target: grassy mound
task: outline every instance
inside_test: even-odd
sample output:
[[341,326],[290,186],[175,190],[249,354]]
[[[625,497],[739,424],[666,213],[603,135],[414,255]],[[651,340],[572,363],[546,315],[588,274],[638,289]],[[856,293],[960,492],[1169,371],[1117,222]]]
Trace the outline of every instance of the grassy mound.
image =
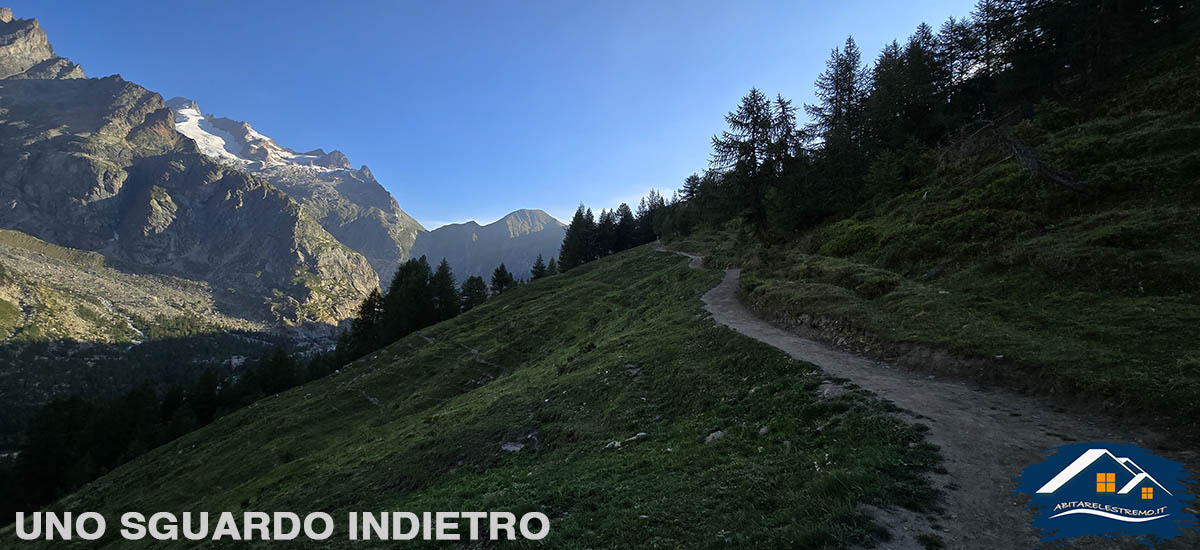
[[[866,506],[903,507],[929,513],[935,496],[922,477],[935,463],[937,453],[922,441],[922,429],[892,419],[886,406],[855,390],[818,395],[824,377],[813,367],[716,325],[704,314],[699,297],[716,283],[717,273],[688,269],[683,258],[642,247],[509,292],[468,313],[405,338],[331,376],[262,401],[127,464],[56,505],[55,509],[104,511],[113,525],[121,511],[329,511],[339,523],[339,534],[315,547],[347,546],[345,520],[348,511],[541,510],[551,517],[552,531],[542,544],[555,547],[604,548],[707,546],[729,543],[761,547],[842,547],[888,536],[866,513]],[[135,547],[139,544],[108,537],[110,546]]]

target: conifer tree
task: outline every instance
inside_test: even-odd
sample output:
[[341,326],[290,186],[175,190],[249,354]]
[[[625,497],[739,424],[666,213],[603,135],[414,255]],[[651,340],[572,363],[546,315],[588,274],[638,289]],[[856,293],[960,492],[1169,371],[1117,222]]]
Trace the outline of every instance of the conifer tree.
[[350,359],[355,359],[382,346],[380,340],[384,324],[384,299],[379,289],[375,288],[368,295],[360,305],[357,316],[352,322],[347,338],[345,350],[339,344],[339,350],[347,352]]
[[872,89],[866,99],[864,107],[868,130],[868,138],[871,149],[878,150],[899,147],[908,137],[905,131],[905,115],[908,110],[905,101],[907,84],[903,53],[900,46],[895,40],[884,46],[873,67]]
[[602,209],[596,225],[595,246],[592,257],[597,258],[609,255],[616,250],[617,232],[617,222],[615,212]]
[[818,104],[804,106],[813,121],[812,126],[813,134],[822,138],[820,164],[828,186],[815,198],[835,209],[848,207],[855,200],[866,165],[863,147],[865,128],[864,106],[870,78],[861,63],[859,51],[852,37],[847,39],[843,49],[833,49],[825,71],[820,74],[815,85]]
[[596,228],[589,209],[585,209],[581,203],[569,224],[559,253],[558,262],[559,269],[564,272],[591,260],[594,246]]
[[426,258],[423,256],[417,259],[410,259],[399,267],[384,297],[384,312],[385,320],[383,344],[389,343],[436,322],[437,318],[430,286],[431,270]]
[[548,275],[548,270],[542,255],[539,253],[531,269],[531,276],[533,280],[541,279]]
[[448,320],[460,314],[461,300],[455,280],[450,266],[444,257],[431,279],[431,287],[434,309],[438,321]]
[[636,215],[636,230],[633,245],[635,246],[652,242],[657,238],[656,223],[656,215],[662,211],[666,205],[665,201],[657,190],[652,189],[647,195],[640,200]]
[[921,23],[908,41],[903,53],[903,64],[905,72],[903,93],[905,129],[911,137],[926,143],[932,143],[942,135],[942,109],[945,104],[945,91],[949,85],[948,71],[938,58],[936,39],[932,30],[927,24]]
[[637,227],[637,223],[633,213],[627,203],[621,203],[616,211],[616,223],[614,247],[618,251],[629,249],[634,246],[635,235]]
[[559,273],[558,266],[557,262],[555,257],[551,257],[546,267],[547,272],[547,276],[554,275]]
[[771,103],[763,93],[755,87],[742,99],[737,109],[727,114],[725,118],[728,128],[719,135],[712,138],[713,149],[712,164],[714,168],[724,171],[731,182],[737,187],[738,191],[730,196],[736,200],[730,206],[736,210],[745,211],[751,221],[760,233],[765,230],[766,218],[765,192],[767,183],[764,169],[769,168],[772,128],[772,112]]
[[940,28],[935,38],[936,47],[935,51],[940,65],[946,69],[949,83],[954,86],[962,86],[972,74],[974,63],[974,52],[978,51],[977,37],[974,33],[969,20],[962,20],[950,17]]
[[686,178],[680,191],[680,196],[683,201],[692,201],[696,196],[698,194],[701,182],[699,174],[693,173]]
[[498,295],[510,289],[516,285],[515,277],[507,270],[505,264],[501,263],[493,272],[491,279],[491,293]]
[[481,276],[471,276],[463,283],[461,291],[462,303],[461,308],[463,312],[467,311],[486,302],[488,298],[488,292],[487,285]]

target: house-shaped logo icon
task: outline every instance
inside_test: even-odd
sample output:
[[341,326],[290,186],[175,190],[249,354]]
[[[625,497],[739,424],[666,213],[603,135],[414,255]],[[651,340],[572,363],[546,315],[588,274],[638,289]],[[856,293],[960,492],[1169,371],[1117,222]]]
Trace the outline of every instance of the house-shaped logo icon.
[[1143,499],[1152,500],[1155,487],[1169,495],[1173,494],[1130,458],[1117,457],[1106,449],[1089,449],[1047,483],[1036,491],[1040,494],[1053,493],[1085,471],[1090,469],[1103,459],[1109,459],[1116,464],[1116,468],[1107,468],[1120,471],[1128,476],[1128,480],[1120,489],[1116,489],[1117,471],[1095,472],[1096,493],[1113,493],[1125,495],[1136,489],[1141,488],[1140,494]]
[[1149,535],[1162,540],[1175,537],[1185,528],[1195,528],[1195,519],[1186,509],[1192,498],[1185,490],[1186,472],[1178,463],[1158,457],[1134,446],[1102,443],[1076,443],[1051,450],[1043,463],[1029,466],[1018,479],[1017,493],[1030,496],[1029,507],[1034,510],[1034,526],[1042,530],[1044,542],[1088,535],[1104,536]]

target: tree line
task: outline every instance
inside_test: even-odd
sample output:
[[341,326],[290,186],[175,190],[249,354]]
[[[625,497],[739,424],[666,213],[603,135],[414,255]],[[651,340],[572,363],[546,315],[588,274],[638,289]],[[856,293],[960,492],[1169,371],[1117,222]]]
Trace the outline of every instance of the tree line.
[[735,218],[743,220],[760,240],[777,240],[799,230],[852,214],[859,206],[905,192],[927,170],[932,150],[960,128],[998,119],[1013,111],[1026,112],[1043,100],[1072,100],[1081,105],[1122,82],[1120,75],[1140,59],[1196,30],[1197,8],[1187,3],[1163,1],[981,0],[967,19],[949,19],[936,30],[922,23],[906,41],[887,43],[868,66],[852,37],[833,50],[815,84],[816,103],[802,107],[810,122],[798,122],[799,107],[781,95],[771,97],[753,87],[725,118],[728,128],[712,138],[712,154],[706,171],[688,176],[655,221],[657,232],[683,236],[698,228],[719,226]]
[[[449,319],[483,304],[491,297],[506,292],[522,283],[502,262],[494,269],[490,279],[490,285],[479,276],[470,276],[459,287],[448,262],[443,257],[436,270],[432,270],[425,256],[409,260],[400,266],[385,293],[375,288],[362,303],[349,329],[339,337],[336,353],[342,363],[352,361],[418,330]],[[531,278],[537,279],[558,271],[555,259],[551,258],[547,265],[540,254],[530,270]]]
[[654,189],[647,196],[641,199],[636,215],[625,202],[613,210],[601,210],[598,220],[590,208],[580,204],[568,225],[560,251],[558,267],[564,272],[585,263],[602,257],[656,240],[655,218],[667,204],[664,198]]
[[[363,300],[348,330],[341,333],[333,350],[305,355],[290,352],[280,345],[239,369],[222,374],[208,368],[189,384],[176,384],[159,393],[147,383],[110,400],[87,399],[81,396],[59,399],[45,405],[31,418],[16,457],[0,457],[0,526],[12,520],[16,511],[31,511],[48,504],[143,453],[204,426],[267,395],[272,395],[327,375],[349,363],[411,333],[484,304],[491,297],[508,291],[522,283],[503,263],[494,268],[489,285],[480,276],[471,276],[459,286],[445,258],[434,271],[423,256],[400,265],[385,293],[376,288]],[[546,262],[540,254],[529,272],[533,280],[559,272],[555,257]]]
[[[753,87],[725,120],[729,128],[713,138],[709,168],[686,178],[669,200],[652,190],[634,212],[625,204],[596,216],[581,204],[569,224],[557,258],[538,258],[529,270],[532,280],[550,276],[613,253],[653,241],[659,235],[680,235],[740,218],[764,241],[848,214],[867,202],[901,193],[923,172],[928,154],[949,132],[1043,98],[1087,98],[1119,83],[1119,75],[1144,55],[1195,30],[1196,8],[1189,3],[1163,1],[981,0],[967,19],[949,19],[936,30],[922,23],[906,41],[887,44],[868,67],[852,37],[833,52],[815,83],[817,103],[802,107],[810,122],[801,125],[796,104],[778,94],[773,99]],[[504,264],[497,266],[488,282],[474,275],[459,285],[444,258],[434,270],[424,257],[409,260],[398,269],[386,291],[374,290],[362,303],[354,320],[332,350],[301,358],[279,348],[225,377],[209,369],[190,384],[173,386],[160,395],[145,385],[115,399],[98,403],[75,397],[47,404],[32,420],[19,455],[0,459],[0,523],[12,519],[12,511],[37,509],[142,453],[258,399],[327,374],[413,332],[461,314],[522,283]]]
[[98,400],[76,396],[58,399],[40,408],[29,422],[20,450],[15,457],[0,458],[0,525],[12,521],[15,511],[31,511],[46,505],[147,451],[208,424],[222,416],[266,396],[328,374],[332,367],[322,355],[307,361],[288,353],[284,347],[276,347],[242,369],[223,375],[210,368],[204,370],[192,383],[174,385],[159,394],[150,384],[143,384],[114,399]]

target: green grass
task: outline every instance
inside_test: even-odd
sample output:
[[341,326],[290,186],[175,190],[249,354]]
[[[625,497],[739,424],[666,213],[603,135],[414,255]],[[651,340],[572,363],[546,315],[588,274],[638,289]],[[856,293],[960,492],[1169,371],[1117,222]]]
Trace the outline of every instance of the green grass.
[[23,314],[19,306],[7,300],[0,299],[0,337],[8,337],[21,323],[23,318]]
[[1087,183],[1081,193],[1031,175],[1023,166],[984,143],[953,143],[938,151],[913,181],[895,184],[898,193],[863,206],[851,217],[810,230],[768,247],[752,242],[737,225],[687,239],[678,246],[709,255],[715,263],[744,267],[743,296],[761,311],[789,318],[815,314],[892,344],[921,343],[977,358],[1004,359],[978,377],[1010,382],[1023,388],[1105,402],[1127,412],[1164,416],[1183,430],[1195,430],[1200,413],[1200,201],[1200,115],[1193,105],[1145,105],[1146,97],[1166,98],[1171,84],[1194,80],[1194,64],[1163,71],[1089,114],[1046,103],[1039,105],[1035,115],[1012,129],[1042,157]]
[[[541,545],[558,548],[703,547],[842,548],[888,537],[865,512],[863,506],[904,507],[931,514],[936,497],[923,476],[937,463],[935,449],[922,442],[924,428],[894,420],[889,407],[854,389],[834,398],[817,396],[823,377],[813,366],[718,326],[705,316],[698,298],[718,281],[717,272],[688,269],[683,258],[642,247],[513,290],[466,314],[412,335],[326,378],[261,401],[125,465],[56,505],[54,509],[102,511],[114,520],[117,511],[329,511],[339,521],[339,534],[321,547],[347,547],[345,517],[348,511],[542,510],[552,519],[552,531]],[[526,445],[519,453],[501,451],[506,441]],[[647,435],[616,448],[604,448],[641,432]],[[152,547],[116,539],[111,545],[123,548]],[[718,429],[726,435],[706,445],[705,439]]]
[[62,247],[46,242],[18,231],[0,229],[0,244],[24,249],[42,254],[46,256],[67,262],[82,268],[99,268],[106,265],[104,257],[98,253]]

